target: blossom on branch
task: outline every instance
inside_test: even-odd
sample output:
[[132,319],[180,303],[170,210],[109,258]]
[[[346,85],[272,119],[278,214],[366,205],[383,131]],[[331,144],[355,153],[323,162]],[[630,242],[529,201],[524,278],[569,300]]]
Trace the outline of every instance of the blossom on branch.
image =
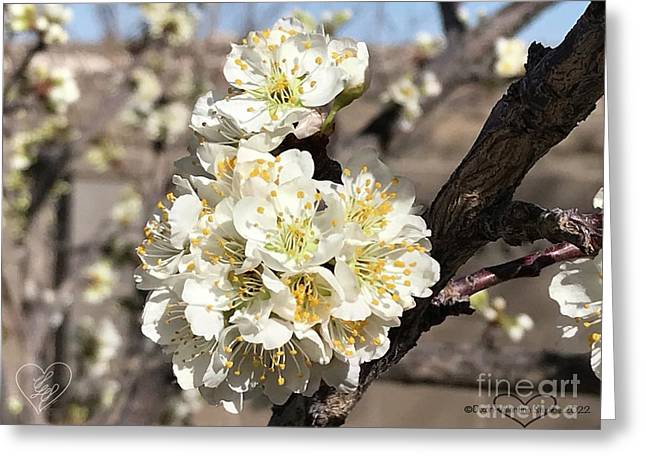
[[60,4],[44,4],[40,5],[30,4],[12,4],[7,7],[7,15],[6,19],[8,28],[10,31],[18,33],[25,32],[34,32],[39,35],[41,41],[45,44],[63,44],[67,42],[69,36],[64,27],[72,18],[72,10]]
[[[293,392],[311,396],[323,382],[343,391],[357,388],[360,364],[382,357],[389,348],[388,330],[399,325],[403,312],[415,306],[415,297],[428,297],[439,276],[439,265],[430,255],[429,229],[416,211],[413,184],[392,174],[374,153],[360,153],[349,161],[340,184],[314,179],[315,161],[310,153],[299,149],[298,139],[323,130],[310,127],[304,132],[302,123],[330,104],[330,116],[363,92],[368,58],[366,46],[348,39],[336,40],[319,33],[306,33],[302,24],[292,19],[282,19],[270,30],[250,33],[245,44],[234,46],[225,66],[225,76],[238,90],[219,102],[212,91],[197,99],[190,126],[197,135],[189,156],[177,161],[173,188],[160,203],[144,229],[145,239],[136,251],[142,263],[135,276],[138,288],[150,291],[143,313],[142,332],[172,355],[173,370],[181,389],[198,389],[210,403],[219,404],[232,413],[241,411],[245,399],[261,391],[275,404],[284,404]],[[278,147],[291,132],[295,138],[290,148]],[[249,108],[240,112],[242,102]]]
[[80,97],[80,92],[76,81],[72,71],[64,67],[55,67],[51,68],[39,62],[33,62],[27,72],[27,77],[29,85],[38,97],[43,100],[50,111],[59,114],[63,114],[67,112],[69,106],[77,101]]
[[[339,42],[331,41],[327,35],[320,33],[307,33],[302,23],[294,19],[281,19],[270,29],[250,33],[241,45],[234,44],[224,67],[224,75],[234,91],[214,105],[218,113],[233,120],[240,129],[247,133],[270,132],[279,132],[284,129],[293,130],[295,125],[313,114],[323,112],[325,106],[332,105],[334,113],[362,94],[368,62],[368,53],[365,44],[346,39]],[[338,98],[336,109],[332,103]],[[344,96],[344,91],[352,96]]]

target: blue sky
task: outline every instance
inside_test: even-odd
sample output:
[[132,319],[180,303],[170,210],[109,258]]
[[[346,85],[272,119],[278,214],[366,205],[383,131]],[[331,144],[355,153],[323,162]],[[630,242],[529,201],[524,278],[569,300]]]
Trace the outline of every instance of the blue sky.
[[[373,42],[404,42],[412,40],[418,31],[424,30],[436,34],[442,31],[436,5],[431,2],[387,2],[383,3],[363,2],[295,2],[293,3],[259,3],[253,6],[254,18],[259,28],[271,25],[276,18],[286,15],[295,8],[305,9],[316,15],[325,10],[348,8],[353,9],[354,17],[341,32],[358,40]],[[548,9],[523,30],[519,36],[526,41],[539,41],[547,45],[554,45],[559,43],[586,8],[588,2],[569,1],[560,3]],[[74,11],[74,18],[69,26],[70,32],[74,40],[90,42],[100,39],[102,34],[96,15],[95,4],[75,4],[70,6]],[[215,25],[216,29],[240,35],[246,23],[248,3],[222,3],[219,8]],[[124,35],[131,35],[136,32],[140,19],[136,6],[131,4],[117,4],[117,10],[120,32]],[[492,12],[503,6],[505,2],[463,2],[471,18],[475,18],[479,11]],[[204,31],[211,28],[207,16],[203,15],[200,29]]]

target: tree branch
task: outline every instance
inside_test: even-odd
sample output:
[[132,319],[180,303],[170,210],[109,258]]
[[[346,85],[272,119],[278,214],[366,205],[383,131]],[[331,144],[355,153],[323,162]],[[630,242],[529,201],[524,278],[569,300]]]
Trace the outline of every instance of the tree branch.
[[[426,218],[433,232],[433,257],[440,262],[442,275],[436,291],[443,288],[459,267],[487,242],[487,237],[480,231],[483,214],[511,201],[515,190],[532,167],[552,147],[564,139],[579,122],[588,116],[603,93],[604,67],[605,4],[593,2],[557,49],[545,48],[535,43],[531,46],[525,77],[511,85],[507,93],[494,108],[472,148],[437,196]],[[302,426],[340,426],[370,383],[399,361],[416,344],[421,334],[455,312],[437,306],[427,299],[419,299],[417,307],[404,313],[400,327],[390,331],[391,347],[384,357],[363,365],[357,391],[342,393],[325,386],[309,398],[293,394],[285,405],[275,407],[269,425]]]
[[571,243],[561,243],[511,261],[495,266],[484,268],[470,275],[451,280],[432,300],[432,304],[437,307],[449,306],[459,303],[468,303],[471,295],[509,280],[526,277],[538,277],[543,269],[554,264],[589,256]]
[[449,44],[453,44],[466,30],[466,26],[460,19],[458,15],[458,11],[460,4],[459,2],[441,2],[439,5],[443,29]]
[[493,109],[471,149],[439,193],[425,217],[433,232],[433,256],[439,261],[443,271],[440,286],[453,276],[456,270],[488,241],[487,233],[482,233],[483,219],[500,207],[509,205],[515,191],[534,164],[565,137],[592,112],[604,89],[604,68],[605,4],[593,1],[559,47],[552,49],[533,43],[529,50],[526,76],[512,84],[506,93]]
[[498,207],[495,213],[488,215],[483,215],[482,225],[480,229],[485,238],[491,242],[501,238],[510,245],[516,246],[542,239],[548,240],[553,243],[568,242],[574,244],[585,253],[591,255],[597,252],[601,244],[603,219],[602,214],[583,214],[577,209],[561,209],[557,208],[548,210],[534,204],[520,201],[513,201],[508,204]]

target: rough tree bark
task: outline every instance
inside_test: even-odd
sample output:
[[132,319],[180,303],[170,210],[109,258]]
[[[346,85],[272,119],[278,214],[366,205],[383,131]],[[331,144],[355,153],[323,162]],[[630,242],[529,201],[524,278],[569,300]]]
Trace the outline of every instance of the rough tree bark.
[[[605,4],[593,1],[557,49],[546,48],[535,43],[530,47],[525,77],[512,84],[506,93],[493,109],[471,149],[443,187],[425,216],[432,230],[433,255],[440,263],[442,272],[441,279],[434,289],[437,294],[473,254],[493,238],[489,230],[483,231],[482,227],[487,227],[486,218],[511,202],[515,191],[535,163],[592,112],[604,89]],[[363,365],[358,389],[350,393],[342,393],[324,385],[312,398],[294,394],[285,405],[275,407],[269,424],[280,426],[337,426],[342,424],[367,387],[415,346],[421,334],[455,312],[435,306],[432,299],[420,299],[418,306],[404,314],[401,327],[391,330],[391,347],[383,358]]]

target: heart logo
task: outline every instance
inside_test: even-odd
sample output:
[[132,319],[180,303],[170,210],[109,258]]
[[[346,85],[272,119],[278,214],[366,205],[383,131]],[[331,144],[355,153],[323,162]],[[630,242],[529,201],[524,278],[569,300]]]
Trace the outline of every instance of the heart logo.
[[[550,409],[557,404],[556,398],[552,395],[544,395],[538,394],[531,397],[525,401],[513,394],[505,394],[495,396],[493,403],[497,410],[510,419],[514,421],[524,428],[526,428],[533,423],[545,417]],[[533,408],[531,405],[533,401],[541,399],[541,404],[536,403]],[[547,404],[546,401],[551,401],[551,404]]]
[[69,386],[72,379],[72,371],[69,365],[61,362],[54,362],[43,370],[39,365],[30,363],[20,367],[16,373],[16,383],[20,392],[32,406],[38,415],[39,414],[60,398]]

